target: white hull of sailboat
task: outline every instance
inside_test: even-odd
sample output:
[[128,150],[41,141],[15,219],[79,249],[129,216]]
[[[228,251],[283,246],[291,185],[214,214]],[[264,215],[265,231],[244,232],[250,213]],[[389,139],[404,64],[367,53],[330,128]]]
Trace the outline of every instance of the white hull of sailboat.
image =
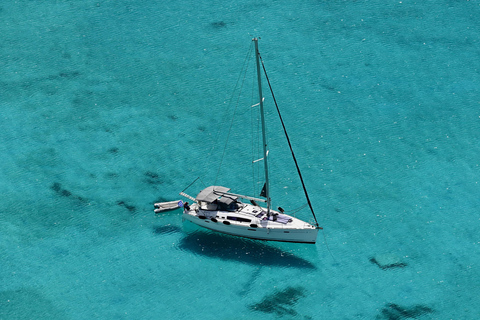
[[275,241],[298,243],[308,243],[315,244],[317,239],[318,229],[311,225],[304,222],[304,228],[296,228],[285,226],[279,226],[275,223],[270,222],[263,224],[255,224],[255,228],[248,223],[237,222],[219,219],[212,219],[202,215],[198,215],[193,209],[189,211],[185,210],[183,214],[183,219],[191,222],[199,226],[215,231],[231,235],[260,240]]

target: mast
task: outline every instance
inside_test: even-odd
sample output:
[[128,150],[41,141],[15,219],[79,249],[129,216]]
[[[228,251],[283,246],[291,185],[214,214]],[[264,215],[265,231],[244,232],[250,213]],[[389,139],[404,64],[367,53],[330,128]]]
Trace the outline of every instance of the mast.
[[262,128],[263,150],[264,161],[265,179],[265,196],[267,200],[267,215],[270,215],[271,201],[269,191],[269,186],[268,163],[267,156],[268,152],[267,148],[266,131],[265,118],[263,102],[263,98],[261,80],[261,76],[260,61],[258,47],[258,37],[253,39],[255,46],[255,52],[257,71],[257,76],[259,95],[259,100],[261,119]]

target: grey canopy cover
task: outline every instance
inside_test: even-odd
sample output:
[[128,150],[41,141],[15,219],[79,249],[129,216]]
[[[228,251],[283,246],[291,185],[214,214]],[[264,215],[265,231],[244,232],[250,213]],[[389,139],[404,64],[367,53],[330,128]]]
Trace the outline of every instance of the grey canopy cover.
[[221,186],[209,186],[201,191],[197,196],[196,199],[198,201],[203,201],[211,203],[212,202],[223,196],[223,193],[227,192],[231,189]]

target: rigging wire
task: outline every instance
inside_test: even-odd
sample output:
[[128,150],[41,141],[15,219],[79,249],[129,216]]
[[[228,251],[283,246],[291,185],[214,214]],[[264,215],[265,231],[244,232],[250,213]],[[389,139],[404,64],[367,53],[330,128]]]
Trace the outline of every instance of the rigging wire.
[[[238,104],[245,79],[246,75],[247,65],[249,64],[250,58],[252,51],[253,46],[251,44],[243,63],[242,71],[237,79],[237,81],[228,105],[230,107],[234,98],[234,94],[236,91],[241,78],[242,79],[241,85],[239,91],[238,97],[236,103],[233,115],[231,118],[231,120],[222,154],[220,162],[215,179],[215,185],[216,185],[220,171],[222,166],[226,151],[228,142],[235,117],[236,111],[237,113]],[[218,133],[217,135],[217,141],[218,139]],[[242,78],[243,73],[243,80]]]
[[184,192],[198,180],[201,178],[199,177],[196,178],[196,179],[185,188],[180,192]]
[[316,217],[309,197],[306,188],[300,169],[290,141],[289,137],[287,133],[286,128],[273,92],[273,90],[266,71],[263,60],[261,57],[260,53],[258,53],[266,79],[270,89],[277,111],[288,143],[293,159],[295,163],[304,192],[309,206],[315,220],[317,228],[323,229],[319,226],[319,225]]
[[286,128],[273,92],[265,67],[263,60],[261,57],[260,53],[258,53],[266,79],[268,84],[280,119],[287,141],[298,172],[307,201],[316,223],[317,228],[321,229],[326,247],[334,261],[336,261],[328,245],[325,233],[322,227],[319,226],[318,222],[316,217],[310,200],[300,170],[288,135],[286,129]]
[[290,211],[286,211],[284,212],[288,212],[290,216],[291,215],[295,215],[298,212],[302,210],[307,206],[308,206],[308,203],[306,203],[301,206],[297,208]]

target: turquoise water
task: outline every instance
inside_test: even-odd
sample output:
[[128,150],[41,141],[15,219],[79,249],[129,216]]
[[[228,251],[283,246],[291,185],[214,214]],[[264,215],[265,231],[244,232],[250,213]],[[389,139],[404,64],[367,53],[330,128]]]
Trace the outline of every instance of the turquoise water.
[[[479,221],[480,82],[479,1],[406,1],[179,1],[175,2],[129,1],[21,1],[0,4],[0,116],[1,125],[0,202],[0,319],[476,319],[480,317]],[[270,243],[239,239],[205,231],[181,221],[181,211],[154,216],[152,202],[179,199],[178,193],[199,175],[206,185],[214,183],[218,159],[209,155],[252,36],[261,36],[260,47],[320,223],[325,228],[316,245]],[[289,209],[303,204],[297,178],[277,123],[269,128],[274,203]],[[217,183],[242,189],[249,172],[235,170],[240,153],[226,155]],[[240,145],[243,127],[239,133],[232,132],[231,143]],[[201,184],[187,191],[194,196]],[[298,216],[311,219],[305,209]]]

